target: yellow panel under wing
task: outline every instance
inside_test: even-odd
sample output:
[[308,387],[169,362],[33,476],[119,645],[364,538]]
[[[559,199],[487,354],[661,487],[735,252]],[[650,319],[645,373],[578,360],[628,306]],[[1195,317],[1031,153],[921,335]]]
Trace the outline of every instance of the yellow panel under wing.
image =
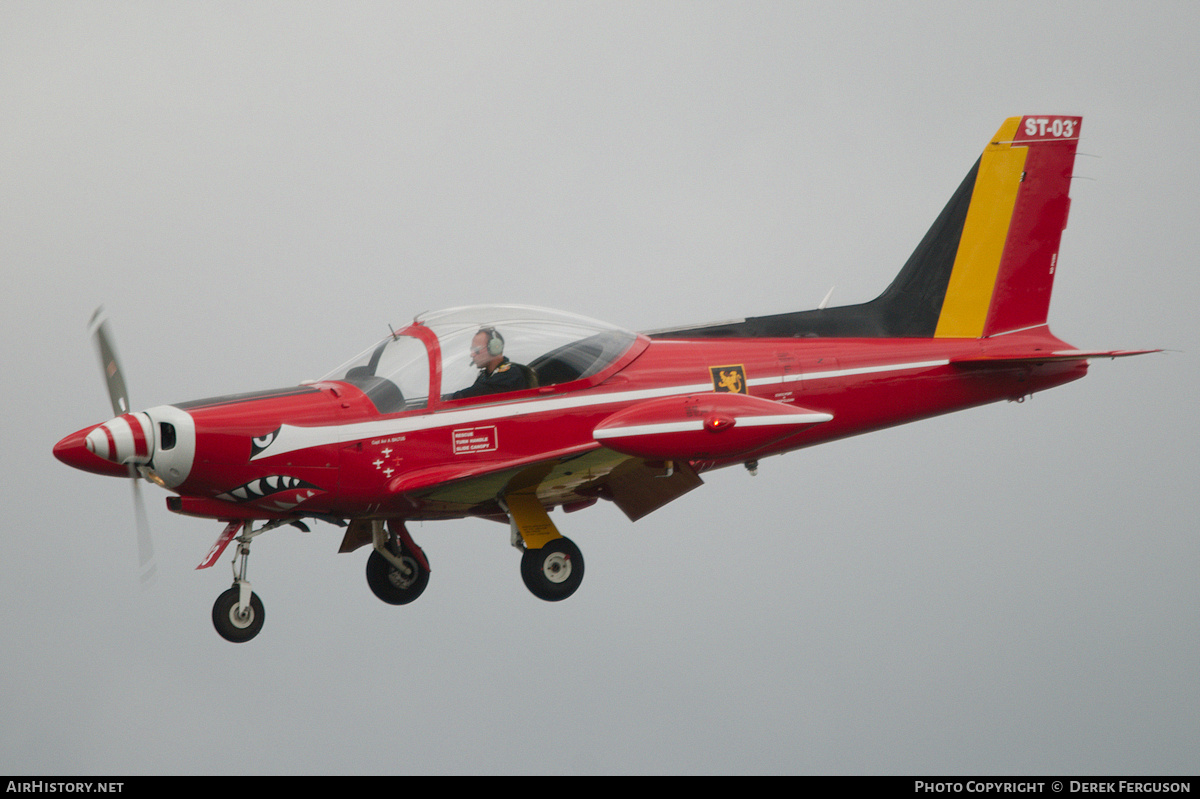
[[955,260],[935,333],[935,337],[980,337],[984,329],[1025,163],[1027,147],[1012,147],[1020,117],[1007,119],[983,153]]

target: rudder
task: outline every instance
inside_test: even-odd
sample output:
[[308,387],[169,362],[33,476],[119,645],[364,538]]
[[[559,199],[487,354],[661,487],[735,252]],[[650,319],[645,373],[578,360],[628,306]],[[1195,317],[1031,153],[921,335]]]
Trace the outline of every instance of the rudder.
[[1063,116],[1026,116],[1007,119],[981,156],[970,202],[934,337],[986,337],[1033,327],[1046,323],[1062,230],[1066,224],[1070,204],[1069,187],[1082,118]]

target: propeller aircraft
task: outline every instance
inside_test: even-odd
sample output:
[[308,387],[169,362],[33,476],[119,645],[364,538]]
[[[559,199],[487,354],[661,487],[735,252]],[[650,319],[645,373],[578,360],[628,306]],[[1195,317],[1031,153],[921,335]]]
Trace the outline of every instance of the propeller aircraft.
[[[420,315],[318,381],[285,388],[132,410],[107,324],[96,316],[93,326],[115,417],[65,436],[52,450],[61,462],[88,472],[150,481],[168,490],[167,509],[225,525],[199,569],[209,568],[235,540],[232,586],[217,598],[211,617],[218,633],[231,642],[248,641],[261,631],[265,612],[247,577],[252,539],[269,531],[321,521],[344,527],[339,552],[370,548],[365,571],[369,587],[382,601],[401,606],[421,596],[430,576],[429,560],[407,530],[408,522],[480,517],[507,523],[526,587],[541,600],[560,601],[574,594],[585,573],[580,548],[559,532],[548,511],[572,511],[609,500],[634,522],[701,485],[704,472],[741,463],[753,473],[762,458],[991,402],[1014,400],[1084,377],[1090,359],[1155,351],[1078,350],[1052,335],[1046,322],[1082,119],[1074,116],[1024,116],[1005,120],[891,284],[871,302],[638,334],[576,315],[520,306],[476,306]],[[151,564],[148,536],[137,496],[140,559]]]

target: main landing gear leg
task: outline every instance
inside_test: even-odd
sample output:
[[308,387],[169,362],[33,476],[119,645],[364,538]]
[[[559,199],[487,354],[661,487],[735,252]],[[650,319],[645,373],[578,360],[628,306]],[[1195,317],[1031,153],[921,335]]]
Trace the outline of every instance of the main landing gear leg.
[[388,520],[386,533],[383,520],[372,520],[372,541],[374,549],[367,560],[366,573],[368,585],[377,597],[388,604],[401,605],[414,601],[425,589],[428,583],[430,571],[426,556],[413,540],[402,521]]
[[538,598],[548,601],[559,601],[572,595],[580,586],[584,572],[584,560],[578,547],[569,539],[560,534],[536,496],[531,493],[514,493],[504,497],[503,505],[510,518],[513,546],[522,550],[521,574],[526,587]]

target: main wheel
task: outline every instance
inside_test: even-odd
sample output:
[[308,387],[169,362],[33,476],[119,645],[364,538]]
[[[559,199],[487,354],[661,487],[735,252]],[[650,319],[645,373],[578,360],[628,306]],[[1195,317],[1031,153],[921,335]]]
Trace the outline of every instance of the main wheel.
[[572,595],[580,586],[584,573],[584,561],[580,550],[569,538],[561,537],[552,540],[540,549],[527,549],[523,554],[521,564],[521,574],[526,587],[538,598],[548,601],[559,601]]
[[212,619],[217,632],[226,640],[237,643],[248,641],[255,637],[261,630],[265,620],[263,604],[256,594],[251,593],[249,606],[240,612],[238,608],[240,589],[236,585],[220,594],[213,606]]
[[410,553],[404,550],[400,550],[399,557],[405,568],[404,570],[398,569],[377,551],[373,550],[368,559],[366,567],[366,575],[368,584],[373,593],[384,602],[394,605],[403,605],[414,601],[426,588],[429,578],[429,572],[422,568],[418,560]]

